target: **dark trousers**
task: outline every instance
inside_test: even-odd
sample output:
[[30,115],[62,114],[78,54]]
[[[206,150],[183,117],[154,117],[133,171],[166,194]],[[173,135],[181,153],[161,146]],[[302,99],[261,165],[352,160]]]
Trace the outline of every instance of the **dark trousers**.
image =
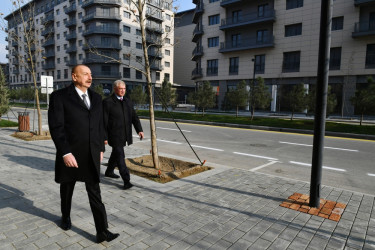
[[118,167],[120,174],[125,184],[129,182],[130,180],[130,174],[129,170],[126,165],[125,160],[125,156],[124,147],[120,146],[114,146],[113,148],[112,146],[112,151],[108,162],[108,166],[106,170],[106,174],[113,173],[116,166]]
[[[94,219],[96,229],[97,233],[105,231],[108,227],[107,216],[104,204],[102,203],[100,187],[98,182],[90,183],[92,182],[85,182],[86,190],[88,194],[89,202]],[[70,182],[64,182],[60,184],[61,207],[62,217],[70,217],[72,198],[75,185],[75,181]]]

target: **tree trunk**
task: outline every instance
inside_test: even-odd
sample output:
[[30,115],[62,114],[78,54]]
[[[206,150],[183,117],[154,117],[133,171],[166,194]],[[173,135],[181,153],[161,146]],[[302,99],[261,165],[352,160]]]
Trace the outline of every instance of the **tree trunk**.
[[292,111],[291,117],[291,121],[293,121],[294,113],[294,111]]
[[236,119],[238,116],[238,110],[239,110],[237,105],[236,108]]
[[362,126],[362,123],[364,114],[362,113],[361,112],[360,122],[360,126]]
[[251,120],[253,120],[255,111],[255,109],[253,105],[251,108]]

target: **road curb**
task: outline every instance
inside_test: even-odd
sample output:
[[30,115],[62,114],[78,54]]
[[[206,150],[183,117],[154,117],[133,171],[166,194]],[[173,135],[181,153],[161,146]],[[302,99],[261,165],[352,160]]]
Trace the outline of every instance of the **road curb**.
[[[265,126],[248,125],[242,124],[221,123],[217,122],[199,121],[190,120],[174,119],[174,121],[179,122],[195,124],[206,125],[226,127],[238,128],[251,129],[263,130],[268,131],[283,132],[303,134],[308,134],[313,135],[315,131],[311,130],[296,129],[288,128],[281,128]],[[369,140],[375,140],[375,135],[356,134],[348,133],[336,132],[326,131],[325,135],[328,136],[344,138],[362,139]],[[156,120],[173,122],[173,119],[167,118],[155,118]],[[139,116],[139,118],[145,119],[149,120],[149,117],[145,116]]]

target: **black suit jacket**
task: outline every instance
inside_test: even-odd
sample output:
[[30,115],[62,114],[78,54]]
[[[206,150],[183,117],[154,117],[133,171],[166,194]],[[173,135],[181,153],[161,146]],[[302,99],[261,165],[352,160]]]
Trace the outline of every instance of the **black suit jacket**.
[[[55,177],[55,181],[59,183],[70,181],[90,181],[99,182],[100,170],[100,152],[104,152],[105,148],[104,143],[104,130],[103,123],[102,100],[100,95],[88,89],[88,93],[90,100],[90,110],[86,107],[83,101],[75,89],[74,83],[70,86],[56,91],[51,94],[48,115],[48,120],[50,132],[56,148]],[[66,167],[63,161],[63,155],[72,153],[76,159],[78,164],[78,168]]]
[[141,124],[139,119],[133,107],[132,102],[128,98],[124,98],[123,102],[117,99],[115,93],[103,100],[103,109],[104,125],[106,137],[109,145],[113,147],[120,146],[125,146],[126,144],[130,145],[133,143],[132,134],[132,125],[133,125],[137,133],[143,132]]

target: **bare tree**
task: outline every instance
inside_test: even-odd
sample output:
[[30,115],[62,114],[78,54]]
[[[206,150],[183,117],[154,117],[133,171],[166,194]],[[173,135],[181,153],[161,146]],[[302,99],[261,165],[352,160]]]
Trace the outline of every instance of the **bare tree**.
[[[7,25],[15,28],[8,28],[4,25],[3,29],[8,30],[8,34],[11,44],[19,48],[24,48],[24,54],[22,57],[17,50],[12,53],[15,57],[13,62],[17,62],[21,66],[25,68],[25,72],[28,72],[32,79],[34,89],[34,93],[38,117],[38,127],[37,134],[42,135],[42,119],[36,73],[36,67],[35,62],[38,56],[41,55],[42,50],[40,47],[38,36],[35,29],[35,11],[33,2],[29,2],[24,5],[24,0],[11,0],[13,8],[12,16],[7,18],[12,25]],[[3,18],[3,24],[6,24]]]
[[[146,78],[150,118],[151,152],[155,169],[160,169],[157,145],[157,140],[155,120],[154,109],[154,101],[153,86],[151,74],[151,67],[155,67],[161,69],[160,61],[158,61],[155,56],[151,61],[148,53],[159,55],[161,51],[161,47],[169,45],[169,46],[173,46],[173,44],[166,44],[165,41],[172,34],[172,29],[164,31],[159,27],[154,27],[146,22],[149,16],[157,15],[161,15],[163,11],[160,11],[149,7],[148,4],[156,0],[130,0],[129,3],[131,15],[133,20],[132,22],[139,27],[143,53],[143,60],[139,60],[139,58],[134,58],[133,53],[129,52],[127,55],[128,59],[128,64],[119,58],[115,58],[112,56],[104,54],[99,50],[94,47],[89,45],[89,52],[106,59],[110,62],[114,62],[125,65],[130,68],[132,68],[142,73]],[[157,3],[163,10],[165,2],[172,5],[173,0],[158,0]],[[163,36],[156,35],[156,33],[163,33]]]

